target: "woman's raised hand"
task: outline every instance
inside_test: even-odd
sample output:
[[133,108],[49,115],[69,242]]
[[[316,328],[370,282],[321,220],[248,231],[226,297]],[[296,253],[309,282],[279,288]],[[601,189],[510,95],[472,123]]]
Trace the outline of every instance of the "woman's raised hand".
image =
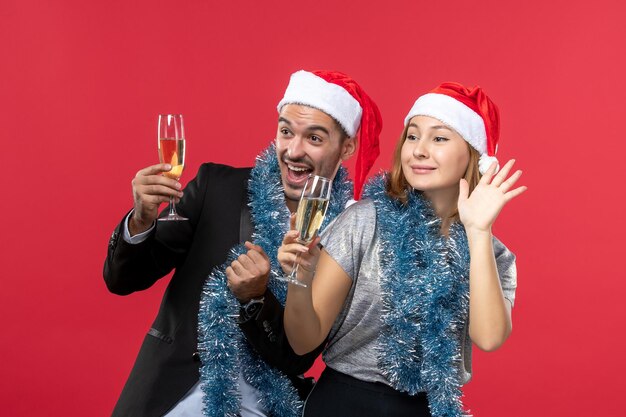
[[509,160],[496,175],[497,163],[494,162],[483,176],[473,191],[469,195],[469,185],[465,179],[460,179],[460,188],[458,202],[459,217],[466,230],[486,232],[491,232],[491,228],[504,205],[527,190],[527,186],[513,187],[522,175],[522,171],[518,170],[508,176],[516,160]]

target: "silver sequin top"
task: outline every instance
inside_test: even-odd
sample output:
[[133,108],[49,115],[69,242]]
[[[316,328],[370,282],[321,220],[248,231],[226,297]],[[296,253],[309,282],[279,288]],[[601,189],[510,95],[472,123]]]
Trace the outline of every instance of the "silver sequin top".
[[[328,345],[323,354],[324,362],[331,368],[364,381],[388,383],[378,366],[376,353],[379,333],[382,327],[380,322],[381,306],[379,276],[379,250],[380,242],[376,226],[376,209],[372,200],[366,199],[352,205],[339,216],[324,231],[321,242],[327,252],[344,270],[353,282],[345,303],[330,332]],[[495,237],[493,243],[498,271],[504,296],[513,304],[515,298],[516,280],[515,256]],[[471,380],[471,341],[469,337],[469,328],[466,320],[465,330],[461,336],[462,356],[462,369],[459,370],[464,384]]]

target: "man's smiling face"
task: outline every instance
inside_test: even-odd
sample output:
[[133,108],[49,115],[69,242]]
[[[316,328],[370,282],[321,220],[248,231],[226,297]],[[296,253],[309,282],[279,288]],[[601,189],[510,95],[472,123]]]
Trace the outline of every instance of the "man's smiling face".
[[281,178],[285,193],[286,202],[290,210],[294,212],[296,208],[305,183],[310,174],[318,175],[333,179],[342,160],[349,158],[355,152],[355,139],[347,137],[336,121],[324,112],[308,106],[293,104],[287,104],[280,110],[276,140],[276,150],[281,172]]

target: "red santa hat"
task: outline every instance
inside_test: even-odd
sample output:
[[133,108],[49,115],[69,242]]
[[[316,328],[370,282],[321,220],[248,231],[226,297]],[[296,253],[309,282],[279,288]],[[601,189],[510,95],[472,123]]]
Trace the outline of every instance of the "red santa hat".
[[286,104],[299,104],[309,106],[320,110],[334,118],[350,137],[355,137],[359,131],[357,157],[354,182],[354,198],[359,199],[367,174],[380,153],[379,146],[379,136],[382,129],[382,119],[378,107],[365,92],[359,84],[346,74],[335,71],[315,71],[311,72],[300,70],[291,75],[290,81],[283,98],[278,104],[277,108],[279,112]]
[[497,162],[496,154],[499,137],[500,124],[499,119],[499,111],[497,107],[479,86],[469,89],[458,83],[446,82],[437,87],[429,93],[419,97],[405,118],[405,127],[411,118],[419,115],[432,117],[439,120],[456,131],[480,154],[479,165],[480,171],[483,175],[493,162]]

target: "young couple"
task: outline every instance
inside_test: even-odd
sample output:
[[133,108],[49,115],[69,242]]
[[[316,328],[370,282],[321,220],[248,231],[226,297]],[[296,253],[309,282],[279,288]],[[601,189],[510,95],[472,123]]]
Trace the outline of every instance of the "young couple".
[[[124,294],[143,289],[176,268],[157,318],[148,335],[113,415],[187,415],[298,416],[462,416],[460,388],[471,377],[471,344],[492,351],[505,342],[511,330],[511,312],[516,286],[515,256],[491,234],[492,225],[505,204],[526,190],[515,185],[522,172],[512,172],[513,160],[499,170],[495,155],[499,133],[499,111],[481,89],[448,82],[419,97],[408,113],[389,173],[371,180],[361,192],[367,174],[378,154],[378,138],[382,125],[379,109],[356,82],[344,74],[327,71],[295,72],[278,107],[279,117],[275,143],[260,155],[252,170],[205,164],[183,193],[178,182],[159,175],[170,167],[160,164],[140,170],[133,182],[134,210],[123,219],[111,238],[104,276],[111,291]],[[310,173],[335,179],[324,233],[307,247],[296,242],[297,232],[289,229],[289,215],[296,211],[302,188]],[[327,368],[303,405],[293,384],[322,348]],[[183,226],[156,223],[158,205],[172,196],[180,200],[178,210],[191,220]],[[361,200],[344,210],[353,190],[340,163],[358,150],[353,196]],[[298,254],[298,279],[308,287],[288,286],[269,277],[290,272]]]

